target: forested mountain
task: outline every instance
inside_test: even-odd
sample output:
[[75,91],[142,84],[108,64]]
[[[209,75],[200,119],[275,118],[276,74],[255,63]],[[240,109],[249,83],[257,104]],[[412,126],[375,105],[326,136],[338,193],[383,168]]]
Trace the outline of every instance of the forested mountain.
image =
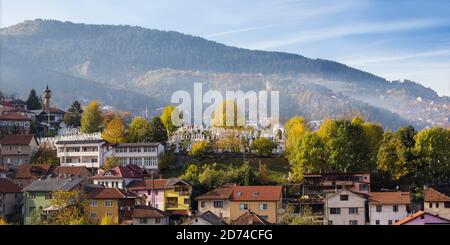
[[[228,89],[255,90],[265,89],[269,84],[271,89],[280,90],[282,94],[282,116],[286,118],[300,112],[310,119],[317,120],[326,117],[361,113],[372,120],[381,122],[386,126],[395,128],[411,121],[418,126],[445,121],[449,115],[448,108],[450,101],[447,97],[440,97],[432,90],[413,82],[391,82],[366,72],[361,71],[336,62],[317,59],[310,59],[300,55],[275,52],[257,51],[231,47],[201,38],[170,31],[163,31],[127,26],[91,25],[45,20],[24,21],[25,22],[0,30],[1,71],[0,78],[2,90],[24,94],[32,87],[38,88],[45,83],[55,84],[63,91],[74,91],[73,96],[84,96],[88,99],[98,98],[121,109],[133,108],[134,112],[142,111],[146,106],[150,109],[159,107],[167,103],[173,91],[181,89],[191,89],[193,82],[203,82],[207,88],[224,90]],[[56,101],[67,106],[66,96]],[[411,110],[419,114],[411,115]],[[131,96],[133,100],[124,99]],[[296,109],[290,111],[287,107]]]

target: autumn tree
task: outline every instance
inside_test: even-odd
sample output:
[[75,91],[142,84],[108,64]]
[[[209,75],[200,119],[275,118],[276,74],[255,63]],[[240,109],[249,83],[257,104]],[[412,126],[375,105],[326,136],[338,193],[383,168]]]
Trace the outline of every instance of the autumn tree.
[[38,149],[32,156],[31,163],[34,164],[44,164],[48,165],[55,166],[59,164],[59,159],[57,156],[56,149],[52,149],[49,145],[46,144],[42,144]]
[[177,114],[179,113],[177,108],[174,106],[166,106],[163,110],[160,118],[164,127],[167,131],[168,135],[170,135],[178,128],[172,120],[172,114]]
[[189,156],[202,159],[211,149],[211,146],[209,142],[205,140],[201,140],[192,144],[191,148],[188,154],[189,154]]
[[100,223],[100,225],[115,225],[114,221],[113,221],[112,217],[108,216],[107,217],[106,215],[102,217]]
[[81,122],[81,132],[86,133],[92,133],[99,132],[101,128],[102,124],[102,117],[100,109],[100,104],[96,101],[91,101],[86,107],[82,115]]
[[277,148],[277,146],[274,142],[269,139],[261,137],[259,138],[254,140],[251,145],[250,148],[258,153],[260,156],[265,155],[271,154],[273,150]]
[[141,142],[145,142],[149,140],[150,138],[150,123],[143,117],[135,117],[132,121],[128,129],[128,141],[134,143]]
[[37,92],[33,89],[31,89],[27,100],[26,103],[27,109],[30,110],[38,110],[42,109],[42,106],[39,98],[36,93]]
[[290,119],[286,122],[285,126],[286,144],[285,142],[286,154],[289,160],[294,154],[295,156],[295,146],[299,144],[298,143],[303,134],[309,131],[309,129],[305,120],[303,117],[298,117],[298,116]]
[[113,143],[121,143],[125,141],[126,133],[126,127],[122,120],[119,116],[117,116],[107,123],[105,128],[102,133],[102,138],[108,142]]
[[214,142],[214,146],[219,150],[223,151],[236,152],[240,152],[241,150],[244,146],[243,144],[244,142],[233,133],[226,133],[219,139]]
[[106,171],[107,170],[113,169],[114,168],[118,166],[119,166],[119,159],[117,157],[111,156],[112,157],[108,157],[105,161],[102,168]]
[[80,225],[89,223],[87,218],[84,212],[84,208],[86,207],[86,203],[82,199],[78,191],[64,191],[60,190],[52,193],[52,198],[50,201],[50,205],[60,208],[52,214],[50,221],[51,224],[60,225]]
[[166,130],[160,118],[161,117],[154,117],[151,121],[148,135],[149,137],[149,141],[154,142],[166,142],[168,139],[167,131]]
[[71,106],[65,114],[64,117],[64,122],[67,126],[72,127],[80,127],[81,125],[81,120],[83,111],[79,102],[78,101],[74,101]]
[[262,164],[260,161],[259,165],[258,178],[260,183],[264,185],[269,183],[270,182],[270,178],[269,171],[266,164]]

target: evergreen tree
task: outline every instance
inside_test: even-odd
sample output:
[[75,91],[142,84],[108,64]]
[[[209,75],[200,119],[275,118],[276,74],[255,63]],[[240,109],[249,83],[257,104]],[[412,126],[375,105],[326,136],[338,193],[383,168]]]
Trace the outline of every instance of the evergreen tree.
[[150,123],[149,137],[149,141],[154,142],[166,142],[168,138],[166,129],[165,128],[161,121],[160,117],[154,117]]
[[81,119],[83,111],[79,102],[78,101],[74,101],[68,111],[64,116],[64,122],[67,126],[72,127],[80,127],[81,125]]
[[42,109],[42,105],[40,101],[40,99],[37,95],[35,90],[33,89],[32,88],[29,94],[28,98],[26,102],[27,109],[30,110],[38,110]]

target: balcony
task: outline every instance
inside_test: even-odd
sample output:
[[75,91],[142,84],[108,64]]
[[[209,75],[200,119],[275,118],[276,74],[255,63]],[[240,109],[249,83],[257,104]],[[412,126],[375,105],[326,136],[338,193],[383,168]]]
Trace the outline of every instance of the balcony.
[[178,203],[166,203],[165,206],[166,210],[168,208],[178,208],[179,207]]

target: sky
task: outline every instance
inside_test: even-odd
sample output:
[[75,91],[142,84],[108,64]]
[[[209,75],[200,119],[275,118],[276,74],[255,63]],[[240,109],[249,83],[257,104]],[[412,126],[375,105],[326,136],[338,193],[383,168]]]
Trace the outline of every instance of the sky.
[[270,0],[120,0],[0,0],[0,27],[6,27],[27,20],[40,18],[91,24],[114,24],[133,25],[162,30],[171,30],[202,37],[232,46],[253,49],[294,53],[310,57],[337,61],[391,80],[413,80],[433,89],[441,95],[450,95],[450,1],[444,0]]

